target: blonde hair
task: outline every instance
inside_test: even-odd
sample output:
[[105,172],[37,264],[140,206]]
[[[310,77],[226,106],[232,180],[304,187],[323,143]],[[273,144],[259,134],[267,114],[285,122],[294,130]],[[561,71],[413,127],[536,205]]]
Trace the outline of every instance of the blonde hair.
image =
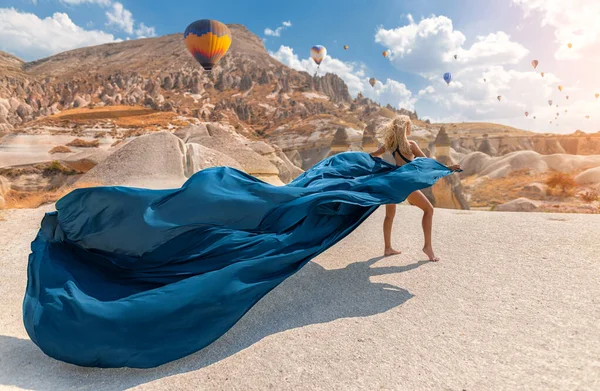
[[413,155],[411,148],[406,135],[407,131],[412,124],[410,118],[406,115],[400,115],[386,124],[384,127],[379,130],[379,138],[384,145],[387,151],[392,152],[398,148],[403,155],[407,157]]

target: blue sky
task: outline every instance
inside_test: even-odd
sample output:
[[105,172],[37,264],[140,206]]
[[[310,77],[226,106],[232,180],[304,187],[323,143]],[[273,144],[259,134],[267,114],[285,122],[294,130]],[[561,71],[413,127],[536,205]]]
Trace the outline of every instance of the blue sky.
[[[591,133],[600,130],[600,104],[592,96],[600,87],[596,70],[600,60],[600,24],[588,16],[600,13],[600,6],[596,0],[501,0],[419,1],[415,0],[275,1],[195,1],[119,0],[0,0],[0,50],[11,52],[26,60],[33,60],[72,48],[129,38],[180,33],[192,21],[205,18],[243,24],[263,39],[267,49],[275,58],[299,70],[315,71],[308,57],[310,47],[318,43],[327,47],[328,57],[322,64],[320,74],[333,71],[345,79],[354,95],[359,91],[381,103],[416,109],[420,116],[437,121],[486,121],[503,123],[531,130],[569,133],[578,128]],[[454,81],[447,87],[440,77],[446,70],[453,73]],[[570,94],[568,101],[557,89],[557,85],[564,85]],[[367,82],[371,76],[381,81],[372,89]],[[380,53],[389,48],[392,54],[386,60]],[[530,64],[534,58],[541,62],[536,71]],[[547,105],[550,99],[561,104],[558,108]],[[566,49],[566,42],[575,42],[575,49]],[[279,31],[277,37],[264,30]],[[458,61],[451,58],[453,53],[459,53]],[[342,49],[345,44],[351,46],[347,52]],[[524,116],[525,111],[531,112],[531,118]],[[539,74],[540,70],[547,74],[543,79]],[[557,111],[563,118],[555,119]],[[540,119],[532,120],[535,112]]]

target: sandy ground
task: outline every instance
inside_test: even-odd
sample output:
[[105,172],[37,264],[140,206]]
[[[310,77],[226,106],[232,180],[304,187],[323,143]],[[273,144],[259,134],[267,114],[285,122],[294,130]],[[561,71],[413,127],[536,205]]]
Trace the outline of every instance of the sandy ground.
[[420,212],[412,206],[399,206],[394,241],[404,254],[382,259],[382,207],[346,239],[311,262],[270,293],[218,341],[198,353],[151,370],[81,368],[48,358],[28,338],[21,321],[21,305],[26,282],[27,255],[44,209],[9,211],[0,223],[0,389],[69,390],[123,390],[133,388],[144,390],[252,390],[256,389],[325,390],[600,390],[600,215],[592,215],[436,210],[434,238],[441,263],[424,262],[421,252]]

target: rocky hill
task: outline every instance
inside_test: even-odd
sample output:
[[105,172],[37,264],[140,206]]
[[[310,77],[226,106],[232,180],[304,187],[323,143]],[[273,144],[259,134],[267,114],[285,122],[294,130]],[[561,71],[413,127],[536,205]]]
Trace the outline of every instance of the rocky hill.
[[[400,113],[410,115],[414,123],[412,137],[428,155],[459,161],[469,154],[478,151],[494,156],[521,150],[533,150],[542,154],[562,153],[585,154],[600,153],[600,135],[575,134],[567,136],[542,135],[494,124],[431,124],[420,121],[414,112],[388,106],[382,107],[360,94],[352,98],[344,81],[336,75],[315,76],[288,68],[270,56],[259,38],[241,25],[228,25],[234,38],[231,48],[212,72],[204,72],[185,48],[181,34],[121,42],[77,49],[27,63],[9,54],[0,53],[0,175],[10,176],[12,188],[28,189],[57,186],[57,180],[46,178],[50,162],[57,161],[66,169],[82,175],[134,138],[159,131],[176,132],[180,129],[209,129],[205,136],[181,142],[170,139],[171,154],[183,162],[169,183],[177,183],[197,170],[208,165],[224,164],[238,167],[273,183],[285,183],[297,174],[296,168],[306,169],[324,157],[346,150],[372,151],[380,145],[375,134],[378,127]],[[446,207],[467,208],[458,183],[450,183],[430,194],[430,199],[446,199]],[[436,150],[435,139],[444,129],[452,144],[441,153]],[[131,148],[156,152],[161,139],[157,137]],[[118,183],[107,169],[95,171],[106,173],[105,183]],[[128,162],[128,175],[137,175],[131,170],[142,163]],[[102,150],[90,160],[89,148]],[[102,179],[95,173],[94,181]]]

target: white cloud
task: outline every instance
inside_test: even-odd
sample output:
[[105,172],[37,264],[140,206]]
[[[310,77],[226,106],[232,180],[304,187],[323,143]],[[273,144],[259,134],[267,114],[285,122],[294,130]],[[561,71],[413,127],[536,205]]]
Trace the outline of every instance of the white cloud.
[[[587,91],[574,87],[558,91],[557,86],[564,82],[556,75],[547,72],[543,78],[535,71],[522,72],[514,70],[507,70],[502,66],[493,66],[483,71],[466,70],[457,75],[458,82],[452,82],[448,87],[443,80],[433,80],[431,85],[418,92],[417,109],[424,118],[428,118],[435,122],[494,122],[529,130],[570,133],[577,129],[593,131],[594,127],[600,125],[600,118],[585,119],[585,115],[594,114],[600,105],[585,95]],[[498,95],[502,96],[501,101],[496,100]],[[548,100],[552,100],[552,106],[548,105]],[[558,111],[558,120],[554,119]],[[529,116],[524,115],[527,110]]]
[[60,2],[65,4],[72,5],[79,5],[88,3],[89,4],[98,4],[102,6],[108,6],[111,4],[111,0],[60,0]]
[[312,75],[316,74],[323,75],[330,73],[335,74],[345,81],[351,95],[355,96],[360,92],[365,96],[384,105],[388,103],[397,108],[403,108],[411,110],[414,108],[414,99],[411,92],[404,84],[394,80],[388,79],[383,83],[379,80],[373,88],[368,82],[370,77],[367,74],[367,69],[364,64],[345,62],[327,55],[319,67],[309,58],[300,59],[293,51],[290,47],[282,45],[277,52],[270,52],[270,55],[279,61],[293,69],[300,71],[305,71]]
[[129,34],[133,34],[134,30],[134,20],[132,14],[129,10],[125,9],[123,5],[118,2],[112,3],[111,10],[107,11],[106,14],[107,20],[108,18],[107,26],[115,26],[121,30]]
[[37,59],[64,51],[87,46],[119,41],[111,34],[95,30],[87,30],[77,25],[64,13],[56,12],[52,16],[41,19],[35,14],[17,11],[13,8],[0,8],[0,50],[13,53],[25,60]]
[[136,36],[139,38],[153,37],[156,36],[155,28],[146,26],[144,23],[140,23],[138,27],[135,31]]
[[96,4],[103,7],[109,7],[110,9],[105,12],[107,19],[106,26],[111,26],[128,34],[134,34],[139,38],[153,37],[157,35],[154,27],[146,26],[144,23],[140,23],[135,29],[135,21],[131,12],[124,7],[122,3],[111,0],[58,0],[61,2],[69,5]]
[[291,21],[284,21],[281,26],[278,27],[274,30],[270,28],[265,28],[264,33],[265,35],[269,36],[280,37],[281,32],[285,29],[291,27],[292,25]]
[[[596,0],[573,0],[569,1],[555,0],[512,0],[525,11],[525,17],[538,12],[541,17],[540,26],[552,26],[555,30],[556,42],[558,46],[555,56],[556,59],[578,59],[585,58],[589,60],[600,61],[600,23],[598,19],[600,12],[600,2]],[[573,47],[569,50],[568,43],[572,43]]]
[[528,54],[528,50],[518,43],[511,41],[509,36],[503,32],[492,33],[485,36],[478,36],[470,48],[463,48],[466,38],[462,32],[454,29],[452,20],[444,16],[434,16],[423,19],[417,24],[409,14],[408,19],[409,24],[398,28],[387,30],[381,27],[376,32],[375,41],[383,45],[390,50],[389,60],[399,69],[429,77],[460,69],[467,67],[482,66],[489,64],[516,64]]
[[[420,75],[429,81],[429,85],[408,98],[408,102],[414,102],[417,110],[423,117],[438,122],[483,121],[495,122],[530,130],[570,133],[579,128],[588,131],[596,131],[600,124],[600,118],[595,119],[593,114],[600,108],[600,101],[595,102],[591,99],[592,93],[585,87],[594,83],[581,83],[580,88],[576,81],[586,77],[585,68],[561,76],[547,70],[557,68],[545,63],[546,74],[544,78],[529,65],[529,51],[520,43],[512,41],[509,35],[502,31],[476,36],[470,45],[465,44],[471,40],[453,27],[452,21],[444,16],[432,16],[417,23],[409,16],[407,25],[387,30],[379,27],[374,39],[391,50],[391,54],[388,58],[394,66],[403,71]],[[514,0],[542,7],[553,0]],[[444,72],[451,72],[454,80],[447,86],[442,77]],[[562,93],[558,91],[558,85],[566,86]],[[547,105],[549,99],[553,100],[553,106]],[[587,114],[592,116],[591,120],[584,119]],[[558,120],[554,119],[558,111]],[[557,19],[561,12],[557,11]]]

